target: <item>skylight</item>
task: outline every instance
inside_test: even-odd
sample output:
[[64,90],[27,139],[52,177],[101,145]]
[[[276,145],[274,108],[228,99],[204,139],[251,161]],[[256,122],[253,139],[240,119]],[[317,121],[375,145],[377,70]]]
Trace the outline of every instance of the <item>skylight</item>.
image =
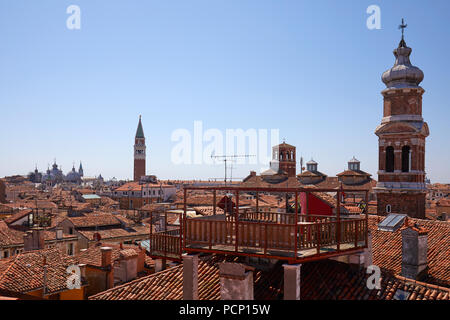
[[406,219],[406,214],[400,214],[390,213],[384,220],[378,224],[378,229],[384,231],[396,231],[403,224],[405,217]]

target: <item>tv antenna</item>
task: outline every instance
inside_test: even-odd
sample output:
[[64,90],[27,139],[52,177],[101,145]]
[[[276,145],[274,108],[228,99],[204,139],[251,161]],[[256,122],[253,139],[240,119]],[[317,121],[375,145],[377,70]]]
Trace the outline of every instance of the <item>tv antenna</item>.
[[231,161],[235,161],[238,158],[244,158],[255,157],[255,155],[228,155],[216,156],[212,154],[211,157],[213,159],[222,159],[220,160],[224,162],[225,175],[224,180],[226,186],[227,180],[227,162]]

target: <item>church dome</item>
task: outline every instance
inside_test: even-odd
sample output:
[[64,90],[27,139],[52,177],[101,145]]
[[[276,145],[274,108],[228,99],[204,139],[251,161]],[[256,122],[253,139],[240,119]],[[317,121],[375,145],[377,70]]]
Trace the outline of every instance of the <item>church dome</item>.
[[402,39],[398,47],[393,52],[396,59],[394,66],[388,70],[383,73],[382,77],[382,81],[386,84],[387,88],[417,88],[421,81],[423,80],[424,76],[423,72],[417,67],[412,65],[410,61],[409,57],[412,51],[412,49],[406,46],[406,42]]

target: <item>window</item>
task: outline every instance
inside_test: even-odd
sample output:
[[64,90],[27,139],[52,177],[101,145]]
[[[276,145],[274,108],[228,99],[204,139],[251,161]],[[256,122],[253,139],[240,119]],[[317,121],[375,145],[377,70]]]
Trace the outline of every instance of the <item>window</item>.
[[70,255],[70,256],[74,254],[74,245],[73,243],[69,243],[68,246],[67,254]]
[[411,155],[409,146],[406,146],[402,147],[402,172],[409,172],[410,170],[410,157]]
[[3,254],[3,258],[8,258],[9,256],[9,251],[4,251]]
[[387,205],[386,206],[386,213],[391,213],[391,205],[389,204]]
[[393,172],[394,170],[394,148],[391,146],[390,146],[386,148],[386,172]]

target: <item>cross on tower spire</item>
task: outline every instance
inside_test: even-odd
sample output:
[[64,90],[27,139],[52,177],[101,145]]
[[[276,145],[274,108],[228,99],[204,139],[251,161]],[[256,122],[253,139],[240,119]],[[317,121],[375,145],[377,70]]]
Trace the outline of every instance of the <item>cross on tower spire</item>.
[[399,47],[406,47],[406,42],[404,40],[404,30],[408,25],[404,23],[404,19],[402,17],[402,22],[399,26],[398,28],[402,30],[402,37],[401,41],[399,45]]

